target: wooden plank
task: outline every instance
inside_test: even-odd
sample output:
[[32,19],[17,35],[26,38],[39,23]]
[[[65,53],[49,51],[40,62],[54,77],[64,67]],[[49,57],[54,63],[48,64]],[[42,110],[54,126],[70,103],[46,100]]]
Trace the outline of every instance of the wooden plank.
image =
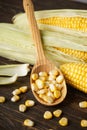
[[[6,101],[4,104],[0,104],[0,130],[24,130],[47,130],[51,129],[56,130],[74,130],[78,129],[79,130],[83,130],[83,129],[80,125],[81,118],[82,119],[87,119],[87,109],[83,109],[79,108],[78,104],[80,101],[87,100],[87,95],[69,86],[68,87],[68,93],[66,99],[60,104],[56,106],[52,107],[50,107],[44,106],[37,102],[32,93],[30,89],[29,78],[30,72],[26,77],[20,78],[13,84],[12,85],[8,85],[0,86],[0,95],[2,95],[6,97]],[[0,22],[11,22],[11,19],[15,14],[23,11],[22,2],[22,0],[17,1],[15,0],[14,1],[10,0],[0,0]],[[87,6],[84,4],[78,4],[74,2],[70,2],[69,0],[65,1],[66,0],[55,0],[55,2],[52,1],[54,0],[43,0],[45,1],[37,0],[33,0],[33,1],[35,5],[35,10],[45,9],[62,8],[74,8],[87,9]],[[50,110],[52,113],[55,109],[59,109],[58,108],[64,111],[61,117],[64,116],[68,118],[69,120],[69,125],[66,127],[62,127],[58,124],[58,120],[61,118],[57,118],[53,117],[53,119],[49,120],[48,121],[43,119],[43,114],[46,110]],[[10,100],[12,96],[12,91],[16,88],[18,88],[23,85],[27,85],[29,89],[29,90],[26,94],[22,94],[20,95],[21,99],[20,101],[16,103],[12,103]],[[32,99],[34,100],[36,104],[34,107],[27,109],[28,110],[24,113],[19,112],[18,109],[19,104],[24,103],[26,99]],[[25,118],[29,118],[35,122],[35,126],[32,128],[30,128],[23,126],[23,122]],[[0,64],[7,64],[18,63],[20,62],[13,61],[0,57]],[[87,128],[83,128],[86,130]]]

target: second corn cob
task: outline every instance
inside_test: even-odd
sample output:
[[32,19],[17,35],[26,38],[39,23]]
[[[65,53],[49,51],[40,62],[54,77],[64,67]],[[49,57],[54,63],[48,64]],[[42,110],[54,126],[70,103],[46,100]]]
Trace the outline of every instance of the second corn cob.
[[56,49],[64,53],[75,57],[81,59],[86,62],[87,62],[87,52],[86,51],[82,51],[68,48],[57,47]]
[[71,85],[75,88],[85,93],[87,93],[87,64],[81,63],[67,63],[60,66],[60,67],[65,77],[67,83]]

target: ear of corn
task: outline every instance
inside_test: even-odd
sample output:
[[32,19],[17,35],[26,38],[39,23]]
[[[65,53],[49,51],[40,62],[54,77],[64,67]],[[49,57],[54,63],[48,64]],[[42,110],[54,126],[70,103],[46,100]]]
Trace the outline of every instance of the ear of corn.
[[63,48],[59,47],[61,48],[55,48],[58,50],[64,53],[78,58],[83,60],[83,61],[87,62],[87,52],[78,50],[76,50],[68,48]]
[[[81,55],[79,54],[79,50],[80,51],[85,55],[87,51],[87,38],[85,37],[84,37],[69,35],[63,33],[55,32],[55,33],[51,31],[41,30],[41,35],[43,42],[44,50],[47,57],[51,60],[57,65],[68,62],[86,62],[86,56],[84,56],[85,58],[83,59],[83,55],[78,57],[77,55]],[[28,29],[25,31],[21,29],[19,29],[13,24],[0,23],[0,56],[1,56],[14,60],[26,63],[34,64],[35,62],[35,50],[33,42],[31,38],[31,35],[29,31],[27,31]],[[61,48],[66,48],[73,49],[73,50],[69,50],[69,53],[65,53]],[[78,50],[76,56],[76,52],[74,56],[74,52],[73,54],[73,58],[71,55],[71,51],[72,53],[74,49],[75,51]]]
[[[60,9],[58,10],[50,10],[36,11],[35,14],[39,28],[43,30],[49,30],[54,31],[61,32],[69,34],[76,35],[76,36],[79,35],[85,37],[83,36],[87,36],[87,10],[82,10],[66,9]],[[20,13],[22,14],[19,14],[13,17],[13,20],[14,24],[20,28],[20,27],[24,29],[25,30],[27,30],[28,26],[27,18],[26,17],[25,13]]]
[[69,17],[63,16],[64,17],[59,16],[57,17],[43,18],[39,20],[37,20],[38,23],[45,24],[49,25],[56,26],[63,28],[68,28],[74,30],[80,31],[87,32],[87,18],[83,17],[73,16],[67,16]]
[[67,83],[71,85],[77,89],[85,93],[87,93],[87,64],[81,63],[67,63],[60,66],[60,67],[65,77]]

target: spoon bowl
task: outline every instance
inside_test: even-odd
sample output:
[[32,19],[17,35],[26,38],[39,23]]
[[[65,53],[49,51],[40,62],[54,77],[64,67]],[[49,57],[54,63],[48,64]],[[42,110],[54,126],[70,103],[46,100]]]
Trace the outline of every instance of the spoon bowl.
[[[61,89],[61,94],[62,96],[61,97],[57,99],[52,103],[51,104],[44,101],[40,98],[36,92],[32,90],[32,87],[31,89],[35,98],[37,99],[37,101],[44,105],[49,106],[53,106],[58,104],[62,102],[65,98],[67,93],[67,89],[65,79],[62,84],[63,86],[62,91]],[[42,71],[43,72],[45,72],[50,73],[48,72],[52,70],[57,67],[53,65],[53,64],[49,62],[46,64],[41,64],[43,65],[39,64],[35,64],[35,65],[32,70],[31,74],[35,73],[39,74],[38,73]],[[57,68],[57,69],[60,74],[61,76],[62,74],[61,72],[60,69]],[[30,76],[30,83],[32,83],[32,80]]]
[[[62,72],[50,61],[45,57],[42,45],[42,43],[39,29],[38,28],[34,14],[34,8],[31,0],[23,0],[23,3],[25,11],[27,15],[28,21],[31,29],[33,41],[34,41],[37,53],[37,58],[36,63],[33,68],[31,74],[32,75],[33,73],[37,73],[38,74],[40,72],[45,72],[50,73],[48,72],[54,69],[57,68],[57,69],[60,74],[61,75],[63,76]],[[61,91],[61,97],[57,99],[52,103],[48,103],[41,99],[36,92],[32,90],[33,94],[38,101],[39,102],[42,104],[49,106],[53,106],[58,104],[62,102],[65,98],[67,93],[67,89],[65,81],[65,79],[64,79],[62,84],[63,86],[62,90]],[[30,84],[32,84],[32,79],[30,75]]]

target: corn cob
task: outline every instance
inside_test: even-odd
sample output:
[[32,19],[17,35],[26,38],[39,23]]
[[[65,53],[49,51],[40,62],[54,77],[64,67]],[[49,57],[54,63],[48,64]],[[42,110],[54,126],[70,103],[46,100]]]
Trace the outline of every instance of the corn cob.
[[[35,11],[35,15],[38,25],[39,29],[44,30],[49,30],[53,31],[62,32],[67,34],[71,34],[77,36],[77,35],[85,37],[86,35],[87,37],[87,10],[83,10],[67,9],[60,9],[58,10],[47,10],[39,11]],[[27,30],[28,26],[28,24],[26,16],[23,12],[22,14],[17,14],[17,15],[13,17],[13,22],[16,26],[25,30]]]
[[81,63],[68,63],[61,65],[60,68],[62,71],[65,77],[67,83],[71,85],[75,88],[85,93],[87,93],[87,64]]
[[50,25],[54,26],[58,26],[62,28],[66,28],[78,30],[79,32],[79,30],[85,32],[87,32],[87,18],[81,17],[76,17],[78,16],[74,17],[69,16],[71,17],[63,17],[57,16],[59,17],[54,17],[44,18],[37,20],[38,23]]
[[56,49],[64,53],[75,57],[81,59],[86,62],[87,62],[87,52],[85,51],[76,50],[68,48],[64,48],[58,47]]

